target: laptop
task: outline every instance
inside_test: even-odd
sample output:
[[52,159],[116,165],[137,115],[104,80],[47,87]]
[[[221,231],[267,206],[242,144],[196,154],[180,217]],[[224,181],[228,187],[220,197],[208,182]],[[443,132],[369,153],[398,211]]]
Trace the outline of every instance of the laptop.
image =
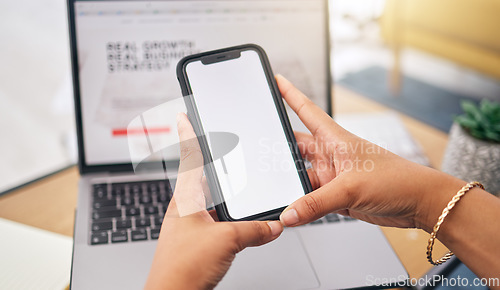
[[[68,0],[68,12],[81,179],[76,213],[71,281],[71,289],[142,289],[147,277],[154,253],[163,216],[174,190],[179,156],[175,117],[177,112],[185,110],[175,72],[176,61],[189,54],[252,42],[263,47],[269,56],[274,72],[284,75],[328,113],[331,108],[331,83],[329,55],[328,0],[295,0],[109,1]],[[406,280],[408,275],[378,227],[353,219],[331,214],[308,225],[285,230],[280,238],[265,246],[247,249],[238,254],[231,268],[217,288],[223,289],[331,289],[376,286],[377,281],[389,281],[393,284]],[[294,113],[288,112],[295,130],[307,130]]]

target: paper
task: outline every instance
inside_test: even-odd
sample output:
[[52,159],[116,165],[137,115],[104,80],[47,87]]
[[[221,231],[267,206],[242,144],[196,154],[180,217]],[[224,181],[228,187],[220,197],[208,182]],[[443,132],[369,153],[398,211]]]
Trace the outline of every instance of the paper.
[[69,285],[70,277],[72,250],[72,240],[71,238],[4,219],[0,219],[0,289],[64,289]]

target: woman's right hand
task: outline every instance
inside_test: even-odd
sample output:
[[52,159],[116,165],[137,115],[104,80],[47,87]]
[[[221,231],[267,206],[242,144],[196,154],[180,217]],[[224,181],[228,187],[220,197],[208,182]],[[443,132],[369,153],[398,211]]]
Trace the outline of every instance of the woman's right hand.
[[[313,167],[308,173],[315,190],[299,199],[286,208],[279,218],[284,226],[298,226],[315,220],[331,212],[335,212],[383,226],[420,228],[430,233],[441,213],[451,199],[466,183],[442,172],[410,162],[348,132],[342,128],[283,77],[277,75],[278,86],[285,100],[313,134],[295,133],[302,155],[311,162]],[[488,278],[490,288],[499,289],[500,257],[500,199],[477,187],[463,196],[447,217],[438,233],[437,237],[470,269],[479,277]]]
[[280,218],[284,226],[296,226],[311,222],[331,212],[335,212],[379,225],[408,228],[421,228],[429,232],[449,199],[466,183],[458,179],[433,169],[410,162],[376,145],[354,135],[345,130],[283,77],[279,75],[276,78],[282,96],[307,127],[313,134],[296,133],[297,142],[303,157],[312,162],[312,168],[308,172],[314,191],[291,204],[282,214]]

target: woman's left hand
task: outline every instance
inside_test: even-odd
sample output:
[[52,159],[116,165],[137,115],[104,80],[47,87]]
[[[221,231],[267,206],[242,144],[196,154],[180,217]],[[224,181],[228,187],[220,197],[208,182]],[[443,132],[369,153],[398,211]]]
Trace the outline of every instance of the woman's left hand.
[[237,253],[250,246],[257,246],[265,244],[277,238],[283,230],[281,223],[277,221],[216,222],[206,208],[202,182],[203,174],[203,157],[196,136],[190,123],[185,114],[178,114],[177,123],[181,148],[181,154],[179,170],[175,191],[164,218],[154,259],[145,288],[150,289],[205,289],[215,287],[228,270]]

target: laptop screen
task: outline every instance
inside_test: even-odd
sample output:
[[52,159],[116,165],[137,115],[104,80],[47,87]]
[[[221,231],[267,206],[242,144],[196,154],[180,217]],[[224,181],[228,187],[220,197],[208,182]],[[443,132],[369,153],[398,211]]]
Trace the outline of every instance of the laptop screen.
[[[325,0],[263,0],[185,1],[79,1],[71,2],[70,12],[72,39],[77,111],[80,154],[80,161],[84,167],[131,164],[131,159],[127,135],[134,134],[135,130],[129,127],[131,121],[139,115],[170,100],[178,99],[182,97],[175,70],[178,60],[187,55],[204,51],[254,42],[264,48],[268,55],[274,72],[285,76],[326,111],[330,111],[330,94],[327,5]],[[159,138],[176,140],[175,120],[176,112],[162,116],[164,122],[149,132]],[[295,115],[289,112],[294,129],[303,130],[303,126]],[[178,160],[178,152],[171,152],[162,158],[169,160]],[[184,111],[183,105],[178,105],[177,111]]]

